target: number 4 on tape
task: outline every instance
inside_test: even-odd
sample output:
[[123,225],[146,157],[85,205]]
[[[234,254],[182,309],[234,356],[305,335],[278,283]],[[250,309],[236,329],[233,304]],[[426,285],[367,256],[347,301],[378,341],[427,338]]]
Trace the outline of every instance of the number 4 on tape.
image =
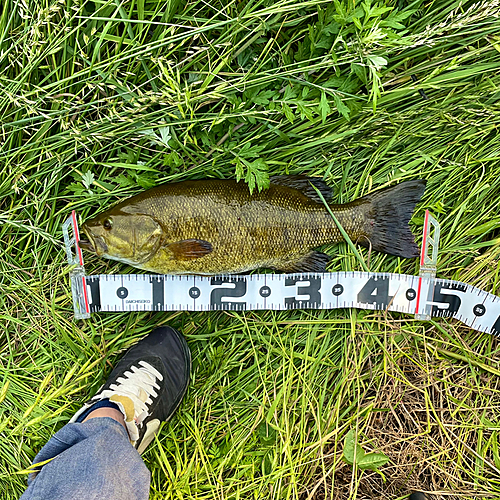
[[417,319],[426,320],[434,316],[453,317],[477,330],[495,334],[500,333],[500,298],[466,284],[450,280],[436,279],[436,269],[439,239],[439,224],[426,210],[419,276],[386,273],[352,272],[287,274],[263,274],[207,277],[136,274],[130,275],[85,275],[82,253],[78,245],[79,235],[74,211],[63,226],[63,231],[69,263],[72,267],[70,275],[75,315],[76,319],[89,318],[92,312],[119,311],[154,311],[259,310],[360,308],[375,310],[387,310],[416,315]]

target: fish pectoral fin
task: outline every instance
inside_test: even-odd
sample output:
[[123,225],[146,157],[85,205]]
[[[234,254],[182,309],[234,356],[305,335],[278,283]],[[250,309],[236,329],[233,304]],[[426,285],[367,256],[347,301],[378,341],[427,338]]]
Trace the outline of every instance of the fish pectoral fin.
[[329,262],[330,258],[327,254],[316,251],[311,251],[311,252],[294,260],[290,261],[284,265],[279,266],[279,270],[285,272],[326,272],[326,264]]
[[295,189],[318,203],[323,203],[321,199],[313,187],[314,186],[320,191],[326,202],[332,202],[333,193],[332,188],[327,185],[322,179],[318,178],[310,177],[303,175],[276,175],[270,177],[270,183],[272,184],[284,186]]
[[213,251],[213,247],[211,243],[204,240],[192,239],[188,239],[171,243],[165,246],[173,253],[175,259],[182,261],[191,260],[199,258],[209,254]]

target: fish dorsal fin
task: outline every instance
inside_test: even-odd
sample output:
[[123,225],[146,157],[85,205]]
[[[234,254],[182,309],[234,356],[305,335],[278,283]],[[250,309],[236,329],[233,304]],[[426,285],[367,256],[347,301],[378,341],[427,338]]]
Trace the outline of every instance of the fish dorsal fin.
[[181,261],[193,260],[202,257],[211,253],[213,249],[212,244],[205,240],[191,239],[187,239],[174,242],[165,246],[173,253],[175,259]]
[[313,184],[321,193],[327,203],[331,202],[333,194],[332,189],[320,178],[309,177],[304,175],[278,175],[270,177],[270,182],[273,184],[289,187],[299,191],[311,199],[319,203],[323,203],[315,190],[312,186]]

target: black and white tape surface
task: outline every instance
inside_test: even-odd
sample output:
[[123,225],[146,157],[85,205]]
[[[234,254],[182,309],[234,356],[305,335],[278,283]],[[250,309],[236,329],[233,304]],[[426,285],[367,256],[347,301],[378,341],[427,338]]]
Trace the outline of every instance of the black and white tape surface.
[[394,311],[409,314],[424,313],[427,309],[432,317],[454,317],[476,330],[497,334],[500,330],[500,298],[474,287],[458,282],[439,279],[427,279],[411,275],[356,272],[287,275],[267,274],[215,277],[152,275],[99,275],[86,277],[90,312],[149,311],[271,310],[356,308]]
[[[475,330],[495,334],[500,334],[500,298],[475,287],[459,282],[435,278],[435,265],[439,232],[437,222],[426,212],[420,276],[387,273],[349,272],[285,274],[263,274],[209,277],[137,274],[125,275],[97,275],[85,276],[81,252],[76,252],[77,259],[68,248],[75,244],[75,238],[70,239],[68,229],[73,225],[73,234],[78,235],[75,214],[65,224],[64,232],[69,261],[74,267],[71,276],[72,291],[75,308],[75,319],[87,318],[94,312],[152,311],[271,310],[356,308],[393,311],[414,315],[421,320],[433,317],[451,317],[459,320]],[[431,225],[435,227],[434,239],[429,237]],[[432,247],[432,255],[428,252],[429,240]]]

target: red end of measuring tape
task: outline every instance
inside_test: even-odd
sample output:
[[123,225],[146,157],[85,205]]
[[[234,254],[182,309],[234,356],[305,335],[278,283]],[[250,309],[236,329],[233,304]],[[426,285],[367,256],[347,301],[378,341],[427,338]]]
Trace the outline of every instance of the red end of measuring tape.
[[79,231],[77,223],[76,214],[75,210],[72,210],[71,216],[72,218],[75,242],[75,245],[80,265],[83,266],[83,259],[82,252],[79,246]]
[[[82,251],[79,245],[79,232],[75,210],[72,210],[71,215],[63,225],[63,229],[68,260],[71,265],[77,264],[81,269],[75,268],[72,278],[72,287],[75,286],[78,288],[72,290],[74,301],[75,299],[75,294],[83,299],[83,305],[80,300],[80,310],[84,309],[86,314],[90,314],[90,309],[86,281]],[[70,240],[67,228],[71,225],[73,232],[72,238]],[[74,244],[76,251],[76,260],[73,256],[71,248]],[[81,285],[76,283],[80,283],[81,278]]]
[[82,278],[82,284],[84,297],[85,307],[86,312],[90,314],[90,310],[87,292],[87,290],[86,279],[84,275]]
[[426,210],[425,213],[424,223],[423,234],[423,240],[421,249],[420,264],[421,267],[424,266],[426,249],[427,237],[428,232],[429,214],[429,210]]
[[[429,217],[429,210],[425,210],[425,214],[423,232],[423,239],[421,248],[420,265],[421,269],[424,265],[427,245],[427,240]],[[420,277],[418,282],[415,311],[415,315],[420,313],[419,309],[420,303],[421,290],[422,282],[422,277]]]

